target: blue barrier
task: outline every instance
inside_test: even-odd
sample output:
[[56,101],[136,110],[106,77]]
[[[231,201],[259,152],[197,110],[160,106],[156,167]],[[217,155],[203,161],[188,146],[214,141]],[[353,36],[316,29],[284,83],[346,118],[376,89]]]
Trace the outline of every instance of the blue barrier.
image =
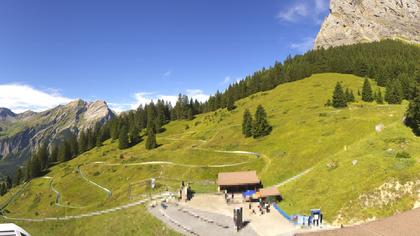
[[288,220],[290,221],[293,219],[283,210],[275,203],[273,205],[276,210],[284,217]]

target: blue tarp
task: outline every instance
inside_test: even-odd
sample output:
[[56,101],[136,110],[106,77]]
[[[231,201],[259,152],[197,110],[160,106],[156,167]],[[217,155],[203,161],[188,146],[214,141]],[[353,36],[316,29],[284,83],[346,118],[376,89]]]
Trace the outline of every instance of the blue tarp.
[[248,190],[242,193],[245,197],[247,196],[251,196],[255,194],[257,192],[253,190]]

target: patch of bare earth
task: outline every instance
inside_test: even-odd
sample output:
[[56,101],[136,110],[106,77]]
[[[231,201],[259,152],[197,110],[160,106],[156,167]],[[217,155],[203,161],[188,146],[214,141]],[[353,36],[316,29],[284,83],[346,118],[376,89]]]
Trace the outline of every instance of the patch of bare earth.
[[[407,182],[403,184],[396,180],[392,180],[385,183],[371,192],[360,195],[355,201],[350,202],[349,206],[345,207],[341,209],[333,224],[338,225],[342,224],[355,225],[372,221],[376,220],[375,216],[364,218],[352,217],[346,214],[355,210],[355,206],[358,209],[383,209],[388,208],[393,205],[397,203],[404,197],[415,197],[417,200],[412,208],[420,207],[420,180],[412,181]],[[398,209],[394,209],[394,213],[398,213]]]

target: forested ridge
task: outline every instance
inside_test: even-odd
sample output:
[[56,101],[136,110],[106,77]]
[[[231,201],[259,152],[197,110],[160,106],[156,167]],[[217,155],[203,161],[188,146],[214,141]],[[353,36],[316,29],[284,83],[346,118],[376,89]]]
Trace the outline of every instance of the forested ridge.
[[298,55],[294,57],[289,57],[282,63],[276,62],[272,67],[258,71],[237,83],[230,85],[226,91],[222,93],[218,92],[209,98],[207,102],[203,104],[203,110],[207,112],[226,107],[229,101],[236,101],[258,92],[270,90],[281,84],[306,78],[313,74],[329,72],[352,74],[363,77],[368,77],[375,80],[379,85],[385,87],[389,85],[399,84],[404,89],[404,98],[409,99],[413,98],[416,82],[420,84],[420,48],[419,46],[391,40],[385,40],[380,42],[368,43],[337,47],[333,48],[310,51],[302,55]]

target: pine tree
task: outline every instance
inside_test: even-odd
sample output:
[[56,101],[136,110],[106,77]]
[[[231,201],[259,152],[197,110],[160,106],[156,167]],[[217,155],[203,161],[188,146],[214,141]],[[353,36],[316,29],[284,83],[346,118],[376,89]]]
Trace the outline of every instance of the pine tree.
[[232,96],[230,96],[232,95],[228,96],[227,101],[227,110],[230,111],[234,110],[235,109],[234,100]]
[[384,103],[384,99],[382,95],[382,93],[380,89],[379,88],[376,94],[375,99],[375,100],[377,103],[378,104],[382,104]]
[[41,174],[41,165],[39,159],[38,160],[37,156],[33,156],[31,162],[31,168],[30,173],[31,173],[30,177],[33,178],[39,177]]
[[31,167],[32,165],[31,158],[29,158],[26,165],[26,172],[25,170],[26,175],[25,177],[26,181],[30,180],[31,178],[31,171],[32,167]]
[[265,111],[263,107],[260,104],[257,108],[255,115],[255,119],[253,127],[253,134],[254,138],[256,138],[268,135],[271,133],[272,129],[267,120],[267,116]]
[[78,146],[79,144],[79,152],[82,153],[86,152],[88,148],[86,147],[88,146],[87,142],[86,133],[82,130],[79,135]]
[[6,177],[6,181],[5,181],[7,189],[8,189],[12,188],[13,184],[12,179],[11,180],[10,176],[7,175]]
[[403,91],[401,85],[401,83],[397,80],[395,81],[389,82],[386,87],[385,96],[385,101],[386,101],[390,104],[401,104],[403,97]]
[[335,108],[340,108],[347,107],[347,99],[345,95],[342,87],[340,83],[338,81],[337,84],[336,84],[332,99],[332,106]]
[[130,141],[130,145],[133,146],[139,143],[141,140],[139,133],[140,132],[138,128],[136,127],[138,126],[132,125],[130,128],[129,137]]
[[346,87],[345,93],[346,101],[349,102],[353,102],[355,101],[355,97],[354,96],[353,91],[347,88]]
[[50,162],[57,162],[58,160],[58,152],[59,152],[58,148],[56,144],[53,144],[51,149],[50,158]]
[[125,125],[124,124],[120,130],[119,137],[119,149],[125,149],[129,147],[128,132],[127,126]]
[[157,143],[156,138],[155,131],[152,125],[147,128],[147,137],[146,141],[145,146],[147,150],[155,149],[157,147]]
[[38,153],[37,151],[36,155],[40,163],[41,169],[42,170],[44,170],[48,168],[48,153],[47,146],[44,144],[42,144],[38,149]]
[[101,134],[97,136],[96,139],[96,147],[98,147],[98,148],[102,146],[103,146],[102,138],[102,134]]
[[77,137],[76,135],[71,135],[71,136],[68,141],[68,142],[70,146],[71,157],[73,158],[79,155],[80,151],[79,153],[79,147]]
[[372,102],[374,101],[372,89],[369,81],[366,77],[365,79],[362,90],[362,100],[366,102]]
[[71,150],[71,149],[70,145],[68,141],[65,141],[60,144],[60,145],[58,158],[60,162],[65,162],[71,160],[72,155]]
[[23,176],[22,169],[20,168],[18,168],[16,172],[15,179],[15,184],[16,186],[20,184],[23,178]]
[[0,195],[3,196],[7,193],[7,189],[4,182],[1,182],[0,185]]
[[252,136],[253,128],[253,123],[252,116],[249,110],[247,109],[246,109],[243,115],[242,132],[245,137],[250,137]]
[[[420,136],[420,93],[415,95],[417,96],[411,101],[410,102],[408,109],[406,113],[406,124],[410,127],[411,127],[414,133],[418,136]],[[420,87],[419,90],[420,92]]]

